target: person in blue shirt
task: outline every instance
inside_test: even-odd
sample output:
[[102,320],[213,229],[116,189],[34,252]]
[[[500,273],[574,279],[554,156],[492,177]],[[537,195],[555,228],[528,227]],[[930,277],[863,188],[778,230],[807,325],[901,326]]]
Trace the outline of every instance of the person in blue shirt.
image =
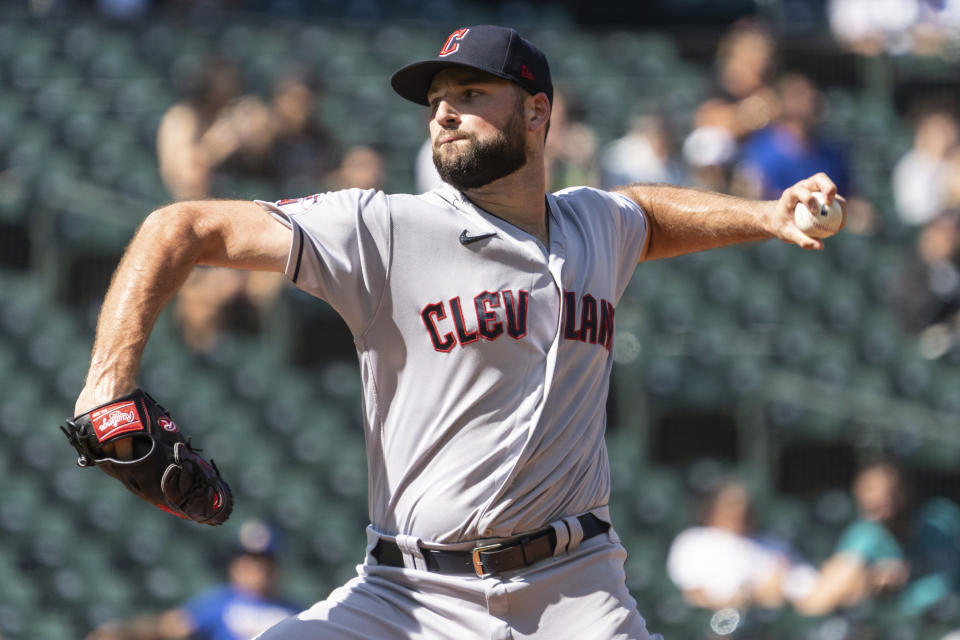
[[738,165],[738,174],[759,197],[782,191],[781,185],[789,185],[795,182],[792,176],[810,175],[810,171],[825,171],[834,180],[840,193],[849,194],[850,190],[847,162],[840,146],[825,138],[819,130],[822,96],[811,80],[803,75],[789,73],[782,76],[776,84],[779,101],[779,114],[772,123],[751,135],[743,144]]
[[156,615],[141,616],[130,620],[108,623],[90,633],[85,640],[167,640],[174,639],[209,640],[250,640],[271,626],[302,609],[277,599],[272,595],[277,583],[277,569],[275,555],[275,535],[269,527],[258,521],[250,521],[241,526],[237,550],[230,560],[227,568],[228,582],[205,591],[192,598],[179,607]]
[[797,182],[795,177],[821,171],[831,176],[841,193],[846,196],[847,230],[857,233],[869,233],[874,226],[876,215],[873,205],[865,198],[857,194],[857,185],[853,183],[842,141],[830,139],[821,129],[824,101],[823,95],[809,77],[795,73],[785,73],[776,81],[777,110],[769,125],[753,133],[742,143],[736,164],[731,188],[739,196],[757,198],[765,198],[782,191],[784,186]]

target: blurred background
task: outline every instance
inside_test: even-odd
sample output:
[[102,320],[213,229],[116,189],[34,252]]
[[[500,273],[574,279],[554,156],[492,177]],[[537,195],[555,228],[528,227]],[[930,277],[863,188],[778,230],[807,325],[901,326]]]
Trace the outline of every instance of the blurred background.
[[[280,535],[278,592],[287,600],[306,607],[352,576],[365,548],[366,486],[358,369],[349,334],[331,308],[274,279],[200,269],[161,317],[145,354],[141,381],[212,455],[234,489],[238,504],[231,522],[217,530],[180,522],[144,505],[102,474],[78,470],[56,425],[71,413],[86,370],[98,307],[113,268],[133,230],[151,210],[175,199],[201,197],[283,199],[351,186],[418,192],[436,179],[422,153],[428,114],[392,94],[387,78],[399,65],[433,54],[453,29],[471,23],[511,24],[546,51],[558,92],[549,140],[550,187],[664,181],[766,198],[813,171],[826,169],[849,199],[849,226],[818,255],[771,241],[640,266],[618,307],[608,437],[614,483],[612,514],[629,553],[627,582],[651,628],[670,638],[939,639],[960,627],[958,572],[960,476],[960,153],[957,118],[960,95],[960,3],[956,0],[716,0],[456,2],[449,0],[29,0],[0,6],[0,432],[0,638],[78,639],[105,622],[172,608],[221,581],[241,522],[268,520]],[[680,534],[696,527],[724,528],[700,506],[733,480],[750,496],[750,529],[776,536],[820,580],[839,551],[870,569],[875,558],[850,552],[850,527],[870,517],[853,482],[861,465],[893,459],[910,485],[902,504],[940,506],[929,523],[943,540],[930,569],[910,553],[913,528],[887,527],[904,550],[906,578],[871,572],[855,596],[826,606],[749,594],[739,582],[725,598],[703,599],[712,586],[692,584],[666,563]],[[904,603],[905,586],[933,574],[938,584],[925,598]]]

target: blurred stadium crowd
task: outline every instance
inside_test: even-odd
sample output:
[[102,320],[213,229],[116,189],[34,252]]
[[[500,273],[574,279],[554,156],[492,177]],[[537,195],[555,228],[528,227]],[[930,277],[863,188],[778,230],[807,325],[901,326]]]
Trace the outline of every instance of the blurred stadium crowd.
[[[199,269],[160,320],[145,354],[142,381],[210,450],[238,496],[233,522],[213,531],[150,512],[108,479],[76,469],[56,427],[71,411],[85,373],[98,304],[125,243],[147,212],[172,199],[202,197],[279,199],[352,186],[400,191],[429,189],[436,179],[425,147],[426,113],[392,95],[386,78],[395,68],[432,50],[457,25],[490,21],[515,26],[548,53],[559,93],[548,143],[551,188],[658,180],[765,198],[817,170],[827,170],[849,200],[849,225],[819,256],[770,242],[640,266],[618,310],[608,443],[614,480],[613,515],[628,550],[628,583],[652,629],[668,638],[939,639],[960,628],[960,203],[960,3],[955,0],[652,2],[624,13],[647,24],[583,24],[587,3],[318,2],[270,1],[31,0],[0,6],[0,433],[0,637],[36,640],[77,639],[104,622],[173,607],[221,580],[237,528],[252,517],[269,520],[279,532],[279,589],[285,599],[306,606],[349,578],[364,549],[366,473],[360,422],[359,377],[349,334],[331,309],[275,279]],[[804,598],[844,552],[866,570],[858,587],[832,603]],[[878,460],[896,460],[896,469],[863,480],[857,470]],[[726,561],[721,570],[701,572],[706,548]],[[861,542],[892,539],[900,555]],[[752,570],[771,562],[778,586]],[[612,13],[609,3],[595,2],[595,21]],[[923,529],[925,545],[911,551],[912,532]]]

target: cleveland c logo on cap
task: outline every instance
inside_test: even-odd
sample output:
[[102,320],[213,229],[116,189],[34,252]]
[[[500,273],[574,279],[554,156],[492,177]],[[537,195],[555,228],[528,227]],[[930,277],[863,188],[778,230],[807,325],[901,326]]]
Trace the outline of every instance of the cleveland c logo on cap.
[[450,34],[439,53],[439,57],[444,57],[458,51],[460,46],[460,42],[469,32],[469,28],[461,28]]

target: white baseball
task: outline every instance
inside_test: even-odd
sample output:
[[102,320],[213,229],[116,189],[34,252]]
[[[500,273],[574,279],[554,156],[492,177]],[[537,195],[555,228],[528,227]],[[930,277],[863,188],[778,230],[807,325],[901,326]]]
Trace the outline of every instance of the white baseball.
[[818,213],[811,212],[807,205],[801,202],[796,205],[794,216],[796,226],[810,237],[819,238],[824,238],[834,235],[841,228],[845,215],[839,203],[836,199],[829,205],[825,205],[825,195],[820,192],[814,192],[813,195],[820,205]]

